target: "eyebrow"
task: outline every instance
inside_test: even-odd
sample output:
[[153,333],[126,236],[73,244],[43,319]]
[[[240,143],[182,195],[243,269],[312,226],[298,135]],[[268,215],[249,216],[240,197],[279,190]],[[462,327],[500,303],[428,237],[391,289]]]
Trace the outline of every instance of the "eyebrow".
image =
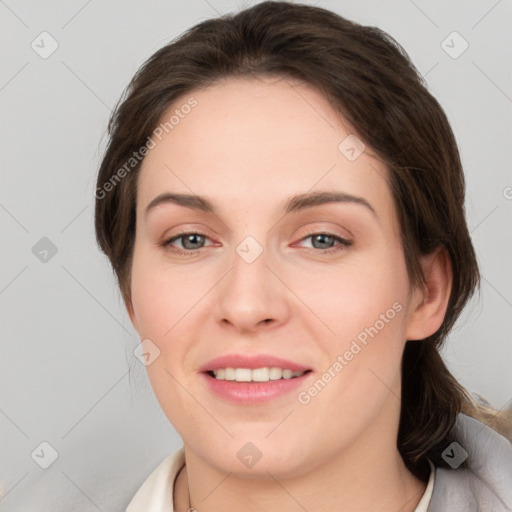
[[[296,212],[321,205],[331,203],[350,203],[363,206],[367,209],[378,219],[378,216],[375,210],[367,200],[361,197],[337,191],[317,191],[313,192],[300,194],[289,197],[285,202],[283,208],[285,214]],[[144,212],[144,216],[147,216],[150,211],[163,204],[174,204],[216,215],[220,213],[217,205],[204,197],[190,194],[163,193],[155,198],[149,203]]]

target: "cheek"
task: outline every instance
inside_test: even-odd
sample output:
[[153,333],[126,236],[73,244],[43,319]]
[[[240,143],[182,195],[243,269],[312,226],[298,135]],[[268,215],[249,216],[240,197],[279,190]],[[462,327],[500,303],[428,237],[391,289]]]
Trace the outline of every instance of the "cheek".
[[[392,323],[396,325],[395,318],[403,315],[396,315],[398,309],[405,310],[408,286],[405,264],[399,251],[374,251],[359,259],[355,258],[350,262],[326,268],[296,277],[288,275],[288,282],[293,283],[293,290],[304,302],[307,307],[306,312],[311,311],[323,333],[323,338],[338,338],[342,341],[356,336],[365,329],[376,324],[380,329],[384,320],[388,332]],[[385,315],[383,320],[380,315]]]
[[[153,249],[143,247],[135,248],[132,270],[132,304],[137,323],[137,328],[140,339],[148,338],[157,346],[160,352],[159,357],[152,363],[146,369],[157,398],[174,401],[173,397],[178,397],[179,393],[170,393],[169,389],[180,389],[173,376],[181,382],[186,368],[186,356],[192,342],[198,325],[197,316],[201,311],[197,304],[208,289],[208,283],[196,273],[192,277],[189,272],[170,267],[163,262],[161,254]],[[186,402],[179,407],[187,407]]]
[[405,305],[398,299],[397,293],[365,295],[354,288],[353,302],[344,298],[339,300],[345,305],[345,309],[340,311],[331,310],[331,323],[337,336],[322,339],[318,345],[325,357],[325,363],[318,370],[317,379],[310,388],[302,389],[301,403],[310,402],[304,412],[309,417],[322,418],[331,417],[333,411],[338,411],[343,417],[326,429],[319,424],[327,436],[349,436],[355,433],[375,417],[386,401],[399,394],[401,360],[405,338]]
[[133,261],[131,286],[132,290],[132,303],[138,326],[139,335],[144,337],[155,338],[155,342],[162,339],[169,334],[173,327],[186,312],[187,304],[192,303],[197,292],[194,293],[194,287],[190,286],[190,282],[182,273],[167,270],[158,259],[159,254],[155,251],[151,251],[136,247]]
[[407,305],[408,281],[405,263],[399,246],[388,250],[369,253],[367,258],[349,266],[341,266],[336,270],[303,281],[297,294],[307,298],[308,308],[316,313],[324,325],[315,320],[320,327],[316,331],[321,349],[325,356],[325,372],[331,367],[331,373],[336,374],[336,384],[332,385],[328,400],[341,401],[359,400],[365,397],[379,395],[379,389],[386,394],[385,384],[391,386],[399,374],[402,353],[405,341],[405,318]]
[[[189,322],[194,312],[187,314],[193,303],[197,302],[197,290],[194,294],[193,287],[186,285],[183,275],[175,272],[165,271],[152,253],[136,247],[132,269],[132,303],[137,322],[137,328],[140,339],[148,338],[158,347],[159,355],[152,363],[146,366],[147,374],[155,396],[172,425],[180,425],[180,416],[185,415],[191,406],[189,397],[177,382],[184,383],[182,370],[191,328]],[[179,411],[179,415],[175,418],[175,411]]]

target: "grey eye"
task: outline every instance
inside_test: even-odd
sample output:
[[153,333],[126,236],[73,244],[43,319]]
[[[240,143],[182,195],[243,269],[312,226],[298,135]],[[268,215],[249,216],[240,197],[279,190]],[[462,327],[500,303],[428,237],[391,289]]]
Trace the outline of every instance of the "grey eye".
[[[205,238],[204,236],[196,233],[191,234],[183,235],[176,239],[182,239],[182,246],[186,249],[192,250],[202,248],[204,244]],[[201,245],[198,248],[197,244]]]

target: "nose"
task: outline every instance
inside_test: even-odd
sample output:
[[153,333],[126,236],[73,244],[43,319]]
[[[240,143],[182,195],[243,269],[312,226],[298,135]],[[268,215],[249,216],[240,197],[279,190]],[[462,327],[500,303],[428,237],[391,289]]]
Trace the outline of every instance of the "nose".
[[233,255],[231,268],[219,284],[216,291],[215,304],[215,313],[217,321],[228,325],[239,333],[251,333],[263,329],[268,329],[286,321],[289,315],[289,305],[286,298],[286,289],[281,280],[276,277],[276,270],[270,268],[271,262],[265,249],[251,262],[250,251],[256,249],[249,246],[249,251],[244,252],[243,243]]

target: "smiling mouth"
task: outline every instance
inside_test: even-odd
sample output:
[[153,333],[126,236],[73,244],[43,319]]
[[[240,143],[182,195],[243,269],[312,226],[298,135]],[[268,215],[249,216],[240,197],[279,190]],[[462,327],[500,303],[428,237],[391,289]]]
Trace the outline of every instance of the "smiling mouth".
[[293,371],[289,369],[284,369],[277,367],[264,367],[255,369],[243,368],[221,368],[204,372],[210,377],[217,380],[228,381],[235,383],[260,383],[271,382],[281,380],[289,380],[297,378],[311,372],[313,370],[299,371]]

